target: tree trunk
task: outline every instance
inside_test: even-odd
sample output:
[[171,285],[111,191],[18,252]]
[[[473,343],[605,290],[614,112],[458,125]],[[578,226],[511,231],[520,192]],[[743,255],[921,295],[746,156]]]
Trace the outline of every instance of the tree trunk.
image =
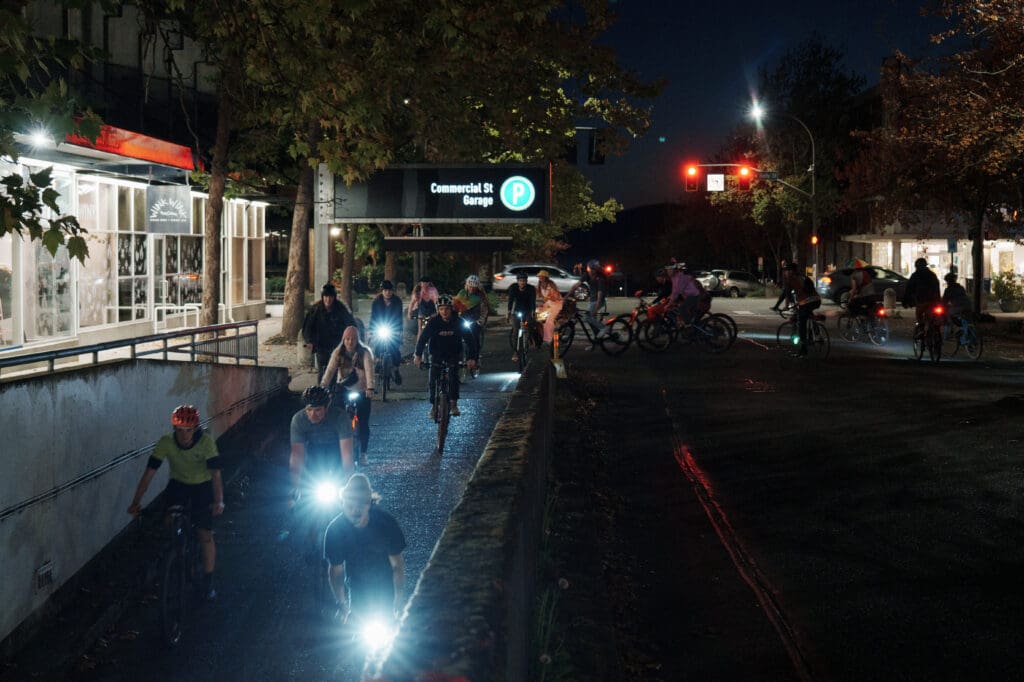
[[224,193],[226,181],[228,152],[231,129],[233,124],[233,110],[230,96],[220,87],[218,97],[218,111],[217,126],[212,158],[209,191],[204,227],[204,258],[201,324],[205,326],[217,324],[221,291],[221,231]]
[[[397,274],[397,252],[389,250],[385,252],[384,278],[393,282],[397,285],[395,281]],[[385,237],[405,236],[409,229],[407,225],[381,225],[380,228]]]
[[974,284],[972,294],[974,313],[981,313],[982,309],[984,274],[983,251],[983,244],[984,234],[983,227],[984,213],[978,213],[975,217],[975,229],[976,233],[972,243],[972,270],[974,274]]
[[308,163],[304,163],[301,170],[293,215],[292,227],[288,254],[281,335],[288,340],[298,339],[305,313],[305,293],[307,289],[309,276],[307,264],[308,260],[309,228],[313,202],[313,186],[315,171]]

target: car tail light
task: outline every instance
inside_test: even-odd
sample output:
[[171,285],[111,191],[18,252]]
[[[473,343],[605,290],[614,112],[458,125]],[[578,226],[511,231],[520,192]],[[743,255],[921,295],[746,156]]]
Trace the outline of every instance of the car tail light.
[[505,274],[495,274],[494,277],[495,281],[500,281],[505,278]]

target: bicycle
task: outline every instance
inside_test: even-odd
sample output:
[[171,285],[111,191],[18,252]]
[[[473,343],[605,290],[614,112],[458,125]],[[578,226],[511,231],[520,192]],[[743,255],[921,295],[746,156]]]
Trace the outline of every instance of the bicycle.
[[950,356],[956,355],[960,348],[963,348],[968,357],[973,360],[978,360],[982,353],[983,345],[981,333],[973,322],[962,314],[947,316],[943,328],[943,339],[951,346]]
[[840,336],[845,340],[852,342],[865,338],[875,345],[884,345],[888,341],[890,332],[885,308],[883,303],[879,302],[875,306],[873,313],[866,312],[850,313],[849,308],[836,320]]
[[310,591],[314,609],[321,615],[331,615],[335,609],[335,597],[329,581],[326,561],[323,556],[322,542],[325,529],[330,522],[340,511],[341,494],[343,487],[340,472],[334,464],[320,470],[320,474],[311,478],[311,482],[305,486],[305,494],[299,496],[297,491],[293,491],[292,513],[302,515],[296,526],[302,531],[294,535],[304,543],[305,547],[300,550],[308,567]]
[[190,586],[194,592],[201,588],[202,571],[201,558],[196,538],[196,528],[192,521],[189,511],[184,505],[170,505],[167,510],[169,525],[169,540],[164,552],[161,571],[162,581],[160,593],[160,619],[163,642],[172,647],[179,645],[183,635],[188,608],[187,603]]
[[353,462],[358,463],[361,467],[366,465],[365,455],[362,451],[361,440],[359,434],[360,420],[358,412],[359,401],[364,395],[358,391],[346,391],[345,396],[344,409],[349,414],[352,433]]
[[677,330],[674,338],[678,338],[682,345],[687,345],[695,343],[709,352],[714,353],[719,353],[723,352],[731,347],[736,337],[732,325],[720,315],[707,315],[695,319],[688,324],[676,319]]
[[607,312],[599,312],[599,318],[602,324],[607,325],[607,335],[600,337],[595,334],[581,312],[577,309],[574,299],[566,299],[559,317],[562,321],[556,327],[559,336],[560,354],[564,356],[570,349],[575,338],[577,326],[581,328],[585,336],[592,346],[600,346],[604,352],[612,356],[621,355],[629,346],[633,337],[632,330],[626,320],[621,316],[606,320]]
[[945,307],[939,303],[926,310],[923,330],[919,324],[915,329],[913,340],[913,350],[917,360],[922,360],[926,350],[932,363],[937,363],[941,360],[943,342],[942,337],[942,330],[945,313]]
[[[442,454],[446,440],[451,414],[451,375],[453,368],[456,372],[465,364],[464,362],[450,363],[446,361],[435,363],[439,368],[439,372],[432,397],[434,408],[434,420],[437,425],[437,444],[434,454],[438,455]],[[432,363],[424,363],[428,370]]]
[[[825,323],[826,315],[814,312],[807,321],[808,338],[807,343],[807,355],[816,359],[823,360],[828,357],[830,350],[830,339]],[[788,352],[798,352],[800,343],[799,328],[797,314],[798,310],[796,306],[788,306],[777,311],[784,321],[778,327],[776,336],[778,346]]]
[[385,324],[378,324],[371,331],[375,361],[376,387],[382,402],[387,401],[387,394],[390,389],[395,368],[391,353],[398,331]]
[[518,324],[514,324],[510,330],[509,340],[514,352],[513,359],[517,366],[519,372],[522,373],[525,369],[527,362],[528,351],[532,340],[535,344],[536,341],[530,320],[521,310],[517,310],[515,314]]

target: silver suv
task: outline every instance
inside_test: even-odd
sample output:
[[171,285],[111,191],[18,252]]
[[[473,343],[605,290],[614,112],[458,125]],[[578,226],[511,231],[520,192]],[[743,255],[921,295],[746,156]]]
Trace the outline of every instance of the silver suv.
[[755,275],[749,272],[738,270],[726,270],[716,269],[711,272],[718,277],[719,284],[713,293],[729,296],[733,298],[742,297],[759,290],[762,286]]
[[560,293],[564,294],[582,278],[556,265],[537,263],[528,264],[524,263],[507,264],[502,271],[493,276],[492,290],[496,292],[506,292],[516,283],[517,275],[526,272],[529,284],[536,286],[538,281],[537,273],[542,270],[546,270],[551,280],[556,286]]

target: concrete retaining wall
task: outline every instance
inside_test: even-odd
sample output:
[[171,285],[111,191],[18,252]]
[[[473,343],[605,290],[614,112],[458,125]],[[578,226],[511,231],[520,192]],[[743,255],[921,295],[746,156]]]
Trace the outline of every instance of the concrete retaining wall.
[[[120,362],[0,384],[0,549],[0,642],[30,615],[131,521],[126,510],[155,441],[170,430],[169,414],[177,404],[192,403],[199,408],[205,426],[216,437],[287,384],[287,370],[279,368],[140,360]],[[144,499],[147,504],[162,491],[167,479],[168,467],[162,467]]]
[[369,678],[393,681],[431,679],[486,681],[527,680],[531,659],[532,612],[535,601],[535,575],[545,503],[547,473],[551,457],[554,386],[554,373],[549,363],[534,360],[522,378],[469,483],[459,505],[455,508],[415,590],[398,635],[386,660],[372,662],[368,667]]

